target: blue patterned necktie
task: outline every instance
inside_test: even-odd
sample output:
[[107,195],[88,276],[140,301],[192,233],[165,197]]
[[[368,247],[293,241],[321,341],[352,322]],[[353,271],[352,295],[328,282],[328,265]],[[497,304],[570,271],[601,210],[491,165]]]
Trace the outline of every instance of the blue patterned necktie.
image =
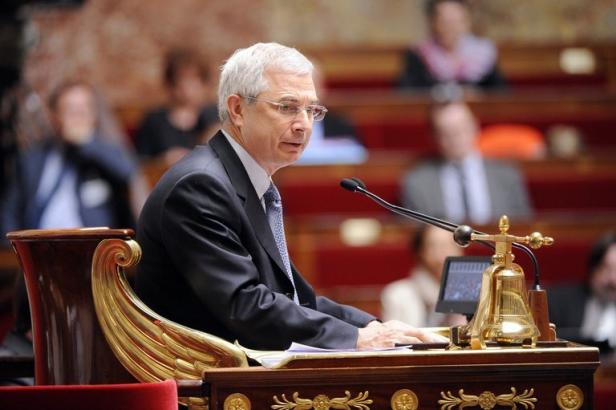
[[299,302],[294,282],[290,265],[290,261],[287,248],[284,230],[282,205],[280,195],[275,185],[272,183],[263,196],[265,204],[267,218],[273,234],[276,244],[285,267],[287,275],[291,281],[294,290],[293,299],[296,304],[299,304]]

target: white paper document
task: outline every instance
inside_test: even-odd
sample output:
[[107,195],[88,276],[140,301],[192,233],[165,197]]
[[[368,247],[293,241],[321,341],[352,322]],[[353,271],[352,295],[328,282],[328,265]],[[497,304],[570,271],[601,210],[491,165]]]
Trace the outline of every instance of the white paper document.
[[247,349],[242,347],[248,357],[258,362],[263,366],[267,368],[278,368],[283,366],[291,360],[298,360],[315,358],[340,357],[340,353],[347,357],[364,357],[385,354],[406,354],[412,352],[406,347],[383,348],[367,350],[347,349],[326,349],[309,346],[298,343],[293,343],[286,351],[260,351]]

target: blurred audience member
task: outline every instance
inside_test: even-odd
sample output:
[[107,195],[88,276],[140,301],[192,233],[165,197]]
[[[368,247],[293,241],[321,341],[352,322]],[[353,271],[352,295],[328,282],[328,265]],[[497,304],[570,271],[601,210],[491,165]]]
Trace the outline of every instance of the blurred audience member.
[[[103,114],[94,89],[87,83],[79,81],[71,81],[61,84],[50,97],[51,122],[54,130],[53,135],[38,139],[39,143],[30,147],[26,146],[18,154],[13,178],[2,201],[2,233],[19,229],[40,228],[75,228],[87,226],[130,227],[134,224],[128,193],[136,167],[133,160],[121,145],[121,135],[111,134],[115,123]],[[19,279],[15,294],[15,328],[7,335],[0,348],[0,356],[32,354],[29,312],[23,278]],[[26,379],[15,383],[29,383]]]
[[164,71],[164,82],[169,98],[168,105],[157,109],[147,114],[141,124],[137,132],[137,150],[142,158],[161,158],[168,166],[182,157],[197,144],[205,140],[210,135],[204,135],[218,126],[217,109],[215,104],[205,105],[209,87],[209,73],[207,67],[197,54],[186,50],[173,50],[167,55]]
[[616,348],[616,233],[610,232],[601,237],[592,247],[588,261],[588,276],[585,285],[567,285],[555,286],[548,289],[550,319],[556,326],[557,335],[561,338],[612,349]]
[[434,312],[439,293],[441,276],[446,256],[462,256],[462,250],[453,240],[451,233],[432,226],[423,226],[416,234],[411,243],[411,249],[418,262],[408,277],[391,283],[383,289],[381,296],[383,320],[399,320],[417,327],[451,326],[465,323],[464,316],[456,314],[446,314]]
[[[75,228],[93,226],[104,226],[122,228],[135,226],[129,198],[129,187],[133,188],[136,164],[123,145],[122,135],[113,131],[117,125],[100,103],[95,91],[88,83],[80,81],[69,81],[62,84],[51,94],[49,108],[54,135],[39,138],[39,143],[21,150],[17,157],[15,172],[2,203],[2,234],[13,230],[39,228]],[[15,328],[7,335],[0,348],[0,355],[22,355],[31,354],[30,314],[23,279],[20,275],[15,294]],[[23,384],[28,381],[15,381]]]
[[497,161],[483,158],[475,145],[479,131],[478,123],[467,105],[461,102],[450,102],[433,106],[430,113],[430,119],[433,133],[439,149],[440,157],[433,160],[424,161],[405,175],[402,184],[402,202],[404,206],[425,213],[457,222],[469,221],[474,223],[483,224],[495,221],[503,214],[507,214],[510,218],[530,218],[531,212],[528,196],[524,183],[517,169],[511,165]]
[[468,2],[464,0],[428,0],[426,10],[430,31],[430,37],[422,43],[406,52],[405,57],[404,69],[399,79],[399,87],[404,88],[426,88],[442,83],[449,83],[453,82],[488,89],[506,86],[505,81],[497,66],[497,50],[489,39],[477,37],[471,33],[470,12]]
[[[335,113],[328,111],[323,121],[314,122],[309,144],[296,164],[352,163],[359,163],[364,162],[367,158],[367,151],[363,145],[356,129],[346,118],[340,116]],[[320,66],[313,61],[314,67],[313,76],[313,80],[317,94],[321,102],[326,105],[327,93],[326,82],[323,71]]]
[[134,226],[134,218],[131,211],[128,188],[136,168],[131,156],[117,144],[107,142],[115,137],[100,135],[100,118],[97,114],[96,96],[92,87],[84,82],[75,81],[62,84],[50,97],[50,112],[55,135],[20,153],[14,178],[3,201],[2,224],[3,231],[31,228],[72,228],[88,226],[129,227]]

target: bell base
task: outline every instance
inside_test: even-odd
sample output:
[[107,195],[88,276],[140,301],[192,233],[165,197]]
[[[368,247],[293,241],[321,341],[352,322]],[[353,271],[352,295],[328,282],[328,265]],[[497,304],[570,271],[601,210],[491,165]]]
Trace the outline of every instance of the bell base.
[[520,334],[510,335],[503,335],[502,329],[499,327],[492,329],[488,328],[482,332],[482,336],[472,336],[467,325],[451,327],[450,339],[452,344],[460,347],[469,346],[475,350],[485,349],[489,347],[512,347],[535,348],[537,344],[539,333],[536,328],[530,327]]

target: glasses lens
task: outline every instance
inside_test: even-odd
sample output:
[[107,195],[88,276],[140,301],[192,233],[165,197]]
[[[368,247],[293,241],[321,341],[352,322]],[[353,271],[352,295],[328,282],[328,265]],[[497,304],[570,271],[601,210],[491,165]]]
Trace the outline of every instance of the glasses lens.
[[313,120],[316,121],[320,121],[324,118],[327,111],[326,107],[320,106],[311,106],[312,110]]
[[278,109],[279,112],[285,115],[295,115],[300,111],[300,107],[299,106],[295,104],[283,103],[277,103]]

